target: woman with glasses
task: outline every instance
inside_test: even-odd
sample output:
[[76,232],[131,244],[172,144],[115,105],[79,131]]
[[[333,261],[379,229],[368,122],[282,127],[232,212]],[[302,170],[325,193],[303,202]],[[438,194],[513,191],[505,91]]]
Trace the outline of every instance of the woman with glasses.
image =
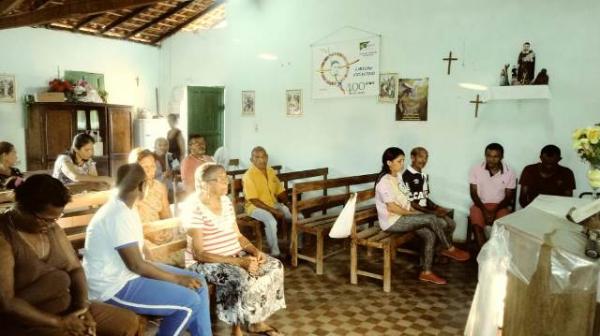
[[284,289],[284,268],[280,261],[264,254],[241,234],[236,223],[236,216],[232,204],[227,195],[229,181],[224,167],[213,163],[205,163],[195,171],[196,191],[188,200],[188,212],[181,218],[188,234],[188,244],[185,254],[186,268],[206,275],[207,281],[216,285],[217,314],[220,320],[232,325],[232,335],[242,335],[242,326],[247,327],[249,332],[270,335],[279,335],[276,329],[263,322],[279,309],[285,308]]
[[139,321],[135,314],[126,310],[98,302],[88,302],[87,282],[81,265],[65,233],[55,222],[61,217],[64,207],[71,199],[69,192],[60,181],[48,175],[35,175],[30,177],[16,188],[16,206],[0,215],[0,299],[0,329],[3,335],[116,335],[136,335],[139,328]]

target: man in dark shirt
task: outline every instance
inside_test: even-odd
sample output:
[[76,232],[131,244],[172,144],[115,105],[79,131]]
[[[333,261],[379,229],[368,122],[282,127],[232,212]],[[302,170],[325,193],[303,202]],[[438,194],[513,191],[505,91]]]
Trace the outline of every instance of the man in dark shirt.
[[409,199],[413,208],[421,212],[434,214],[444,219],[447,224],[444,230],[450,242],[457,223],[451,217],[452,210],[440,206],[434,203],[429,197],[429,192],[428,175],[422,172],[428,160],[428,153],[426,149],[422,147],[414,147],[411,152],[411,165],[402,173],[402,181],[410,191]]
[[575,181],[573,172],[568,168],[558,164],[561,159],[561,151],[556,145],[547,145],[541,150],[540,159],[542,162],[526,166],[523,171],[520,179],[521,189],[519,198],[519,202],[522,207],[526,207],[530,203],[540,194],[564,196],[572,196],[575,188]]

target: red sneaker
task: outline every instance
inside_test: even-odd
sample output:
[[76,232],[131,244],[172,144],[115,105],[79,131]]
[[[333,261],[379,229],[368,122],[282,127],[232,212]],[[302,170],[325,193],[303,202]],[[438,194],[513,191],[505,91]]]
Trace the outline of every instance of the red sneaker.
[[430,282],[439,285],[443,285],[448,284],[446,280],[438,276],[432,272],[427,273],[423,272],[421,272],[419,276],[419,280],[426,282]]
[[448,250],[442,251],[441,254],[448,257],[460,262],[466,261],[470,259],[470,254],[466,251],[461,250],[455,247],[452,251]]

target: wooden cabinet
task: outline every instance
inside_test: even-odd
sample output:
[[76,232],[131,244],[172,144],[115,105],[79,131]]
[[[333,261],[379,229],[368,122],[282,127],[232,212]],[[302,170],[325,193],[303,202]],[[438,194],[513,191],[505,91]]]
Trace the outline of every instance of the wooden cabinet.
[[128,155],[132,148],[132,107],[120,105],[87,103],[34,103],[29,106],[26,129],[27,170],[51,170],[58,155],[62,154],[70,148],[73,137],[77,134],[83,132],[97,132],[102,139],[103,143],[102,153],[95,153],[94,160],[97,164],[97,168],[100,175],[114,175],[120,165],[127,162]]

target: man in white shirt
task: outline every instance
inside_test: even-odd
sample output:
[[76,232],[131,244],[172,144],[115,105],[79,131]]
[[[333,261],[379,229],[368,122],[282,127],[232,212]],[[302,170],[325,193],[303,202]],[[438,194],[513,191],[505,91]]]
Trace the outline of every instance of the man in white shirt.
[[136,200],[143,196],[141,189],[145,176],[143,169],[137,163],[120,166],[117,173],[118,194],[107,202],[94,216],[87,229],[83,265],[88,281],[90,299],[101,301],[134,311],[139,314],[163,316],[158,335],[179,335],[187,328],[192,336],[212,335],[210,322],[208,293],[206,287],[201,284],[206,282],[196,273],[165,265],[155,264],[146,260],[144,256],[144,241],[142,225],[137,214],[132,208]]

